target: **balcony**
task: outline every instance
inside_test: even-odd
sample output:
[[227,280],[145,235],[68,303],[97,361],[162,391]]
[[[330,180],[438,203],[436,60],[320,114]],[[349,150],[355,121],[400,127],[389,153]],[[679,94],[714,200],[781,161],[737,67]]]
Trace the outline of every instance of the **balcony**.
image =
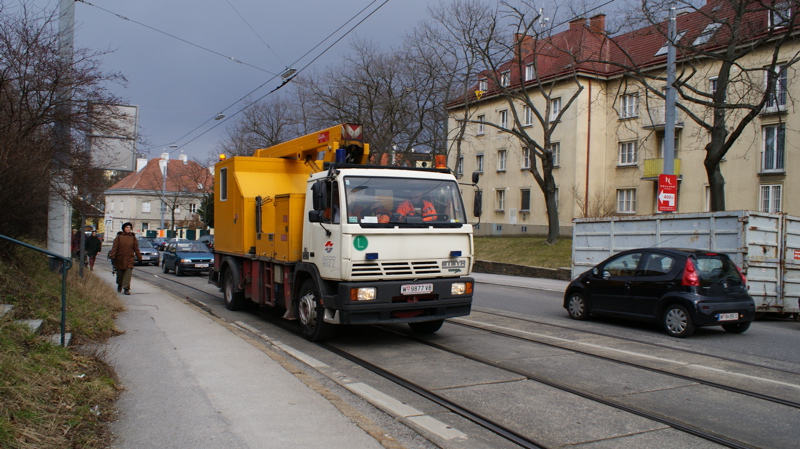
[[[663,106],[655,106],[647,108],[647,113],[642,116],[642,128],[650,130],[662,130],[665,128],[666,114],[666,108]],[[683,128],[684,124],[683,118],[683,114],[680,110],[676,108],[676,121],[675,125],[676,129]]]
[[[643,166],[643,174],[641,179],[646,180],[657,180],[659,175],[664,173],[664,158],[659,158],[657,159],[645,159]],[[681,174],[680,170],[681,160],[676,158],[673,161],[673,174],[680,176]]]

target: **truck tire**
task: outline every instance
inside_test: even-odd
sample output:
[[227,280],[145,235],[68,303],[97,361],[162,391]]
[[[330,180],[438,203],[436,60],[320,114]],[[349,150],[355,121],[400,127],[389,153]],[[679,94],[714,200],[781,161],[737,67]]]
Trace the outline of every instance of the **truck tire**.
[[421,334],[432,334],[438,331],[442,327],[444,320],[438,320],[423,322],[417,322],[409,323],[409,326],[413,332]]
[[302,285],[300,292],[299,297],[295,303],[296,315],[300,324],[302,335],[310,341],[322,341],[328,339],[332,335],[333,329],[333,325],[324,322],[324,308],[320,302],[320,295],[313,280],[308,278]]
[[245,301],[243,291],[236,292],[236,284],[234,279],[232,270],[228,269],[225,273],[224,280],[224,284],[223,288],[225,305],[228,310],[235,311],[242,309]]

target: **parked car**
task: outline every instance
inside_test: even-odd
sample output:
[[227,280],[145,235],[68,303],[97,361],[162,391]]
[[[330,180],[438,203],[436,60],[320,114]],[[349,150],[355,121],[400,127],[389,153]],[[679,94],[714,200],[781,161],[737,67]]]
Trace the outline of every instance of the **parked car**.
[[162,256],[162,271],[168,274],[170,270],[174,270],[175,274],[179,276],[189,272],[207,272],[210,266],[213,262],[214,256],[204,244],[194,241],[175,241],[168,244]]
[[142,256],[141,260],[137,262],[137,265],[146,265],[151,264],[154,266],[158,266],[160,257],[158,250],[151,244],[149,240],[140,237],[138,240],[138,245]]
[[612,256],[579,276],[570,283],[565,291],[563,305],[572,319],[583,320],[588,319],[590,315],[607,315],[638,320],[660,323],[669,335],[682,338],[691,335],[698,326],[720,325],[729,333],[744,333],[755,318],[755,303],[747,291],[746,279],[739,268],[729,257],[723,254],[699,250],[658,248],[644,248],[625,251]]
[[202,243],[205,244],[212,252],[214,249],[214,235],[208,234],[210,235],[204,235],[197,239],[197,241]]
[[163,251],[165,249],[166,243],[168,239],[164,237],[154,237],[152,241],[151,242],[154,247],[159,251]]

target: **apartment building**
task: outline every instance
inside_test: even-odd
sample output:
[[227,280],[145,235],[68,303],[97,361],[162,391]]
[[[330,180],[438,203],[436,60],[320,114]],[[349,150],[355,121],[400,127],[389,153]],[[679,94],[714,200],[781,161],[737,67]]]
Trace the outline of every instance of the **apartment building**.
[[[512,131],[521,129],[551,151],[561,235],[569,235],[573,218],[610,215],[647,215],[657,213],[657,179],[663,171],[665,131],[666,23],[615,36],[605,33],[605,15],[572,21],[568,29],[541,42],[524,36],[520,46],[526,54],[518,55],[495,72],[480,74],[473,97],[449,104],[451,134],[464,122],[468,128],[457,152],[455,142],[450,142],[448,165],[469,178],[472,172],[482,173],[479,185],[483,190],[483,214],[477,235],[546,234],[548,229],[544,195],[530,169],[533,164],[543,165]],[[800,191],[800,176],[788,176],[800,172],[800,159],[798,155],[800,123],[793,102],[800,92],[794,60],[800,46],[793,38],[786,41],[773,59],[776,39],[793,34],[796,12],[793,5],[785,9],[759,10],[745,16],[753,42],[762,43],[737,59],[726,92],[729,103],[767,99],[752,121],[744,127],[718,166],[725,181],[725,209],[781,212],[800,216],[800,205],[790,202],[790,193]],[[677,73],[684,92],[713,103],[722,60],[686,50],[720,51],[731,40],[724,15],[728,0],[712,0],[700,9],[679,15],[676,20],[678,50]],[[709,180],[704,163],[711,130],[702,124],[713,123],[713,109],[677,95],[680,106],[676,111],[674,172],[679,178],[677,212],[703,212],[711,209]],[[730,108],[725,124],[729,133],[733,132],[747,110]],[[582,54],[547,51],[547,47],[581,48]],[[529,101],[508,100],[509,91],[524,92]],[[543,128],[554,121],[558,124],[545,142]],[[465,195],[467,210],[472,210],[472,195]]]

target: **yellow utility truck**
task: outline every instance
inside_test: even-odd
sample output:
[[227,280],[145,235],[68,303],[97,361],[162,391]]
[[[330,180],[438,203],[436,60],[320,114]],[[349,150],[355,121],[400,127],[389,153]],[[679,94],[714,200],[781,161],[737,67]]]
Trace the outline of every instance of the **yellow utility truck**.
[[363,142],[363,127],[355,124],[342,124],[264,149],[257,149],[252,157],[237,156],[222,159],[215,166],[214,204],[215,222],[215,259],[209,281],[221,288],[227,308],[234,311],[249,303],[285,309],[285,319],[298,319],[305,338],[316,341],[328,338],[337,325],[407,323],[417,333],[436,333],[446,318],[470,314],[474,282],[469,276],[473,263],[473,229],[467,218],[457,180],[447,167],[422,168],[367,165],[369,145]]

